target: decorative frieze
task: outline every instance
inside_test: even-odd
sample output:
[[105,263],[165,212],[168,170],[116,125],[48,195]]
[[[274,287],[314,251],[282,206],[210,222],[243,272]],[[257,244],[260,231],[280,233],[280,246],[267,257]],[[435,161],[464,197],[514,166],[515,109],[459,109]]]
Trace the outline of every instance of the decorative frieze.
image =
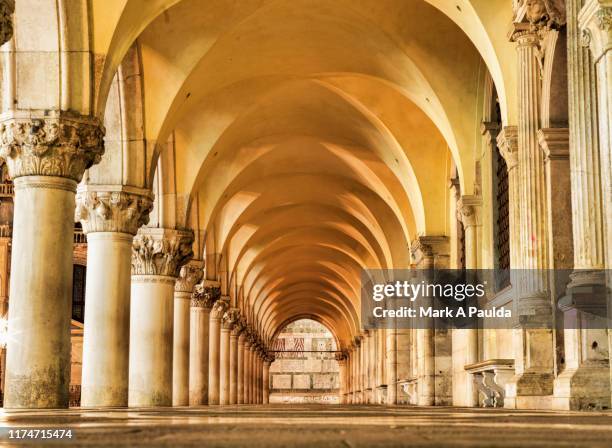
[[175,284],[175,291],[180,292],[192,293],[196,284],[198,284],[202,279],[204,274],[203,269],[203,263],[198,260],[192,260],[181,267],[178,278]]
[[221,298],[221,284],[217,281],[206,280],[202,283],[195,285],[193,293],[191,296],[191,308],[205,308],[211,310],[216,301]]
[[159,228],[141,228],[134,238],[132,250],[132,275],[149,275],[178,277],[181,267],[193,257],[192,245],[194,237],[191,230],[175,230]]
[[149,191],[120,186],[85,185],[78,188],[76,199],[75,221],[80,221],[86,234],[96,232],[117,232],[135,235],[140,227],[146,225],[149,221],[149,215],[153,207],[153,195]]
[[84,171],[100,161],[104,151],[104,129],[99,120],[88,117],[70,117],[63,116],[44,118],[10,118],[0,123],[0,157],[4,159],[8,165],[10,178],[15,178],[23,176],[52,176],[72,179],[78,183],[82,178]]
[[15,0],[0,0],[0,46],[7,42],[12,38],[13,34],[13,29],[12,16],[14,12],[15,4]]

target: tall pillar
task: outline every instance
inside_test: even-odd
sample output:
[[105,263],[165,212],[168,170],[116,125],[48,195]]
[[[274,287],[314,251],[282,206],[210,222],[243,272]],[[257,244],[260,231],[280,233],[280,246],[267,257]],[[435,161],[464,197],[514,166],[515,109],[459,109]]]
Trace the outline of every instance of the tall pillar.
[[385,392],[387,385],[385,367],[386,356],[385,349],[385,341],[386,333],[385,329],[377,329],[377,352],[376,367],[377,389],[377,397],[376,402],[379,404],[384,404],[385,400]]
[[15,4],[15,0],[0,0],[0,46],[7,42],[12,38],[13,34],[12,14],[14,13]]
[[[612,175],[612,118],[612,0],[587,0],[578,18],[583,37],[583,43],[590,49],[596,72],[597,86],[597,99],[599,139],[599,153],[603,214],[603,230],[602,234],[605,266],[607,270],[605,284],[608,317],[608,323],[612,318],[612,298],[610,294],[612,287],[612,228]],[[608,364],[612,370],[612,330],[608,327]],[[601,281],[599,276],[597,283],[597,290],[601,289]],[[589,168],[596,170],[591,161]],[[591,179],[592,183],[597,179]]]
[[362,368],[363,363],[362,348],[363,343],[361,334],[355,338],[356,352],[356,401],[359,405],[363,403],[363,385]]
[[263,388],[263,404],[269,404],[270,386],[270,369],[271,363],[275,360],[271,355],[267,355],[264,360],[263,365],[263,382],[262,380]]
[[125,407],[128,403],[129,333],[132,241],[139,227],[148,222],[148,215],[152,208],[152,198],[149,192],[130,187],[95,185],[81,185],[77,195],[76,219],[80,220],[88,239],[87,262],[87,277],[85,297],[85,316],[82,366],[81,407]]
[[[481,196],[467,196],[463,195],[457,206],[460,215],[464,230],[465,250],[465,269],[474,270],[479,268],[480,237],[481,223],[480,217],[482,202]],[[475,364],[478,360],[478,331],[475,327],[466,329],[453,329],[454,332],[461,333],[464,338],[466,350],[465,363],[467,365]],[[468,406],[478,406],[478,391],[473,378],[468,375],[467,388],[466,394],[467,398],[466,402]]]
[[346,373],[347,363],[347,358],[345,352],[339,352],[335,354],[335,358],[338,364],[339,368],[339,376],[338,374],[339,382],[339,404],[346,404],[347,384],[347,377]]
[[231,336],[232,330],[239,317],[239,311],[235,308],[231,308],[226,311],[222,319],[221,327],[220,352],[220,404],[225,405],[230,404],[230,400],[231,352]]
[[198,261],[193,261],[182,267],[175,285],[174,302],[174,326],[173,349],[173,406],[189,406],[190,344],[191,332],[190,334],[191,302],[194,286],[201,281],[203,276],[202,262]]
[[221,321],[226,309],[228,308],[228,303],[227,298],[223,298],[215,303],[210,313],[209,348],[209,381],[208,379],[209,388],[208,405],[216,405],[220,404],[220,377],[221,373],[220,368],[220,350],[221,328]]
[[385,381],[387,385],[387,394],[386,405],[397,405],[397,383],[398,379],[397,372],[397,346],[396,329],[385,329],[384,332],[386,338],[385,371],[386,372]]
[[238,338],[237,371],[237,404],[245,404],[245,354],[246,350],[245,346],[247,335],[245,322],[241,321],[240,327],[241,331]]
[[132,278],[130,320],[128,406],[136,407],[171,406],[172,402],[173,339],[174,287],[181,268],[193,255],[191,247],[193,240],[193,232],[184,230],[175,230],[159,228],[141,228],[134,239],[132,254]]
[[235,309],[236,319],[230,335],[230,357],[229,380],[229,385],[230,389],[229,394],[229,404],[238,404],[238,393],[239,375],[239,358],[241,358],[239,340],[243,330],[242,321],[239,319],[240,315],[239,309]]
[[260,349],[256,355],[256,401],[257,405],[262,403],[262,381],[263,359],[262,360],[263,353],[260,347]]
[[377,343],[377,336],[378,330],[370,330],[369,335],[369,366],[368,373],[370,389],[370,404],[376,403],[377,382],[376,381],[376,365]]
[[[450,334],[446,328],[436,328],[434,318],[426,318],[421,323],[421,328],[416,329],[418,361],[417,373],[418,385],[418,394],[417,403],[424,406],[443,405],[450,405],[452,400],[451,393],[451,353]],[[444,236],[420,236],[411,244],[412,257],[418,269],[428,270],[448,268],[450,259],[448,238]]]
[[252,343],[251,336],[251,331],[249,328],[245,336],[244,352],[243,387],[243,404],[251,404],[250,398],[251,396],[251,385],[250,381],[251,369],[251,347]]
[[190,334],[189,357],[189,402],[190,406],[208,405],[209,348],[209,334],[210,316],[212,308],[221,295],[220,285],[219,282],[206,280],[203,284],[199,284],[195,286],[190,305]]
[[8,335],[5,386],[5,408],[63,408],[68,406],[71,357],[70,324],[72,288],[72,260],[75,200],[76,187],[85,170],[99,161],[103,152],[103,128],[97,120],[87,117],[67,117],[58,112],[50,112],[44,118],[32,119],[30,111],[18,116],[16,111],[13,116],[0,121],[0,157],[5,159],[15,188]]
[[553,368],[554,364],[551,298],[547,274],[549,251],[545,172],[543,157],[538,141],[538,131],[540,127],[541,87],[541,37],[546,31],[542,26],[543,14],[534,15],[536,11],[528,11],[527,17],[532,23],[516,23],[512,38],[517,44],[519,79],[518,99],[519,103],[518,132],[519,222],[520,242],[523,246],[518,267],[523,270],[516,286],[518,293],[516,297],[520,325],[514,331],[515,363],[515,376],[508,382],[504,406],[511,408],[535,408],[549,407],[552,394]]

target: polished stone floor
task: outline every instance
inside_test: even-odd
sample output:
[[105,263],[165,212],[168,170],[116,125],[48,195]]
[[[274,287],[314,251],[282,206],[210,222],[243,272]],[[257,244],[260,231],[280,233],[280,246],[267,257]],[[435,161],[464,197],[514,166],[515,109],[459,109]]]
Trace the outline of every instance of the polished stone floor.
[[[265,406],[239,406],[196,408],[108,410],[81,410],[0,412],[0,445],[27,446],[67,445],[72,446],[159,446],[168,447],[191,446],[220,447],[343,447],[347,448],[388,446],[409,447],[612,447],[612,412],[584,413],[566,413],[450,408],[397,407],[321,405],[269,405]],[[64,441],[38,440],[31,441],[10,439],[8,429],[72,428],[73,439]]]

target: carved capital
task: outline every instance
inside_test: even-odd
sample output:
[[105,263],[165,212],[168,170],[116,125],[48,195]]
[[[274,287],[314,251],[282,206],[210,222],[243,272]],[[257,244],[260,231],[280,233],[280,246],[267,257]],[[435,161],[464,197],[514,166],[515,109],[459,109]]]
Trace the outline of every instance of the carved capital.
[[557,29],[566,24],[566,13],[565,0],[520,0],[515,3],[515,22],[521,22],[525,19],[533,29]]
[[457,205],[457,209],[459,217],[465,227],[477,226],[480,225],[480,213],[482,205],[482,196],[465,195],[460,198]]
[[0,46],[7,42],[12,38],[13,34],[13,29],[12,16],[14,12],[15,4],[15,0],[0,0]]
[[500,152],[506,163],[508,171],[510,171],[518,166],[518,128],[515,126],[507,126],[502,129],[497,138],[497,142]]
[[78,188],[76,199],[75,221],[81,221],[84,233],[103,232],[117,232],[135,235],[138,229],[149,222],[149,214],[153,207],[153,196],[150,191],[120,186],[85,185]]
[[345,351],[335,352],[335,359],[340,363],[345,361],[348,359],[348,355]]
[[241,313],[239,309],[236,309],[237,314],[237,318],[233,326],[232,331],[232,336],[237,337],[241,337],[244,332],[245,326],[244,320],[241,317]]
[[215,302],[211,310],[211,318],[220,320],[224,317],[225,312],[229,307],[229,297],[222,297],[217,301]]
[[203,269],[203,262],[196,260],[192,260],[180,268],[179,276],[175,284],[175,291],[182,292],[192,293],[196,284],[198,284],[202,279],[204,274]]
[[240,312],[238,308],[229,308],[224,314],[222,318],[222,328],[228,330],[232,330],[239,321],[240,316]]
[[548,128],[538,130],[538,138],[540,146],[544,154],[545,162],[553,160],[569,160],[569,128]]
[[178,277],[181,267],[193,257],[192,245],[194,237],[191,230],[178,230],[158,228],[141,228],[134,238],[132,249],[132,275],[153,275]]
[[90,117],[62,117],[28,118],[10,118],[0,123],[0,157],[6,161],[11,179],[23,176],[51,176],[71,179],[78,183],[82,178],[84,171],[100,161],[104,150],[104,128],[98,120]]
[[599,61],[607,52],[612,50],[612,1],[608,0],[588,0],[580,13],[578,18],[580,27],[582,31],[582,41],[583,45],[589,47],[593,54],[595,61]]
[[221,295],[221,290],[219,282],[211,281],[206,281],[202,284],[196,284],[193,292],[190,306],[196,308],[204,308],[209,310],[213,308],[214,303],[220,299]]
[[411,251],[414,259],[417,265],[422,258],[430,258],[438,256],[448,256],[449,250],[449,239],[445,236],[419,236],[411,243]]

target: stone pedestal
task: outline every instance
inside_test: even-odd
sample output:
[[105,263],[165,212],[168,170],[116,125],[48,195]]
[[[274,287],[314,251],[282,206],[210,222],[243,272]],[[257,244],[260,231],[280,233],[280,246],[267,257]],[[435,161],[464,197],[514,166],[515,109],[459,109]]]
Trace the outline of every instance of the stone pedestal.
[[128,187],[97,185],[84,185],[79,188],[77,198],[76,219],[80,221],[88,239],[87,256],[87,279],[85,297],[85,314],[81,395],[81,407],[122,407],[128,405],[128,380],[131,270],[132,240],[139,227],[148,222],[148,215],[152,207],[152,196],[146,191]]
[[209,348],[209,327],[211,310],[216,301],[221,297],[220,283],[212,281],[206,281],[202,284],[195,285],[190,305],[190,334],[189,357],[189,402],[190,406],[208,405]]
[[134,239],[132,258],[132,278],[130,324],[129,386],[128,403],[130,407],[172,406],[173,334],[174,304],[174,288],[180,269],[193,255],[191,248],[193,232],[154,228],[142,228]]
[[203,277],[202,263],[199,261],[193,261],[181,268],[180,273],[175,285],[174,302],[174,326],[173,349],[173,393],[172,406],[189,406],[189,381],[190,359],[190,335],[191,301],[194,287]]
[[8,118],[0,123],[0,155],[7,163],[10,177],[14,179],[15,192],[7,354],[6,359],[5,408],[62,408],[68,406],[70,374],[70,319],[71,315],[73,234],[76,187],[86,169],[99,161],[103,151],[103,130],[98,122],[87,117],[71,118],[50,114],[46,118],[34,119],[29,116]]

